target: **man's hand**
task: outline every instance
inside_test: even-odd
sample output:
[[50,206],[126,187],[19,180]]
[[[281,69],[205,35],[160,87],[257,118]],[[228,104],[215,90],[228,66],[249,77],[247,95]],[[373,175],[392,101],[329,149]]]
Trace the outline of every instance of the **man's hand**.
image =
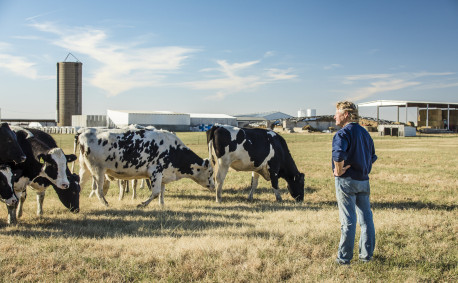
[[348,165],[344,167],[344,161],[339,162],[333,161],[335,166],[334,171],[334,176],[338,177],[344,174],[347,170],[347,169],[351,167],[351,165]]

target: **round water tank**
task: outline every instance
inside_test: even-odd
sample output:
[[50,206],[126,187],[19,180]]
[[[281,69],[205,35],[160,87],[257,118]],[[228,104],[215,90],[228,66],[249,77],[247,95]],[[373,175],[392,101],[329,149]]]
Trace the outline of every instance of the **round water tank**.
[[57,121],[59,126],[71,126],[72,120],[72,115],[82,115],[82,62],[57,62],[57,80],[58,84],[57,89]]
[[316,109],[307,109],[306,113],[306,117],[312,117],[316,116]]
[[302,117],[305,117],[305,111],[301,109],[299,110],[298,111],[297,117],[299,118]]

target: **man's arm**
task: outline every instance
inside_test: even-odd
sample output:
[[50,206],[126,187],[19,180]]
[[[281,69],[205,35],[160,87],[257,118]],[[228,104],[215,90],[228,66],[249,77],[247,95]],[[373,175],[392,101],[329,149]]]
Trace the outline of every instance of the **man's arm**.
[[335,166],[334,171],[334,176],[336,176],[338,177],[344,174],[347,170],[347,169],[351,167],[351,165],[344,166],[344,161],[336,162],[338,161],[333,161]]

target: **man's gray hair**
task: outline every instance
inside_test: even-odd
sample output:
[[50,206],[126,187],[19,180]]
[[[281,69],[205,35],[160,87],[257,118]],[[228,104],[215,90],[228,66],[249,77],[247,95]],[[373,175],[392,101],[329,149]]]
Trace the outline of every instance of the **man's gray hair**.
[[348,101],[341,101],[337,103],[336,108],[342,112],[347,112],[350,116],[350,120],[353,121],[358,121],[359,119],[358,113],[358,109],[356,105],[352,102]]

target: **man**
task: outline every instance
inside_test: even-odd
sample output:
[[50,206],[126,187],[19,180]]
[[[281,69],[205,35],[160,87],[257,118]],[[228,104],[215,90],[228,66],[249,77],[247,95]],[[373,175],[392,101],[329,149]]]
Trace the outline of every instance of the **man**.
[[332,146],[332,167],[335,178],[336,195],[339,211],[339,216],[341,224],[341,237],[336,262],[340,264],[349,264],[353,256],[353,250],[356,230],[357,214],[361,229],[361,234],[359,244],[359,260],[365,262],[370,261],[373,255],[375,243],[375,232],[372,213],[369,198],[370,194],[369,175],[372,167],[372,163],[376,161],[377,157],[375,151],[373,141],[368,132],[357,123],[358,119],[358,111],[354,103],[347,101],[337,103],[335,117],[336,125],[342,127],[334,136]]

